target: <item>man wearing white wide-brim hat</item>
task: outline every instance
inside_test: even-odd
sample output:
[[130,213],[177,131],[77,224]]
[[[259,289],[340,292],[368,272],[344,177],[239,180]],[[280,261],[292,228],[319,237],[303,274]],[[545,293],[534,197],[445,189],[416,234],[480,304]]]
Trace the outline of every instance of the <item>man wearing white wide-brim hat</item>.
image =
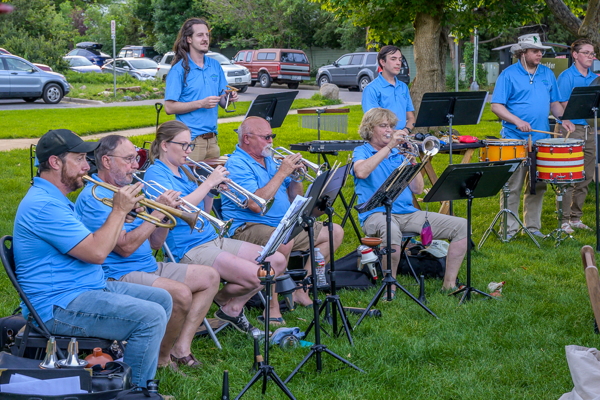
[[[547,134],[531,131],[536,130],[549,131],[548,117],[550,112],[559,120],[564,110],[560,102],[560,97],[555,76],[549,68],[540,64],[545,50],[552,48],[543,45],[538,34],[529,34],[518,37],[518,43],[511,47],[511,51],[518,61],[504,70],[498,78],[493,95],[491,109],[502,121],[502,138],[527,140],[530,136],[533,142],[551,137]],[[543,182],[536,182],[536,195],[531,195],[527,188],[523,200],[523,213],[524,225],[534,236],[545,237],[540,231],[543,196],[547,185]],[[508,181],[509,195],[507,207],[505,207],[501,198],[501,208],[508,208],[518,215],[520,196],[524,182],[529,187],[528,167],[520,166]],[[515,219],[509,216],[507,234],[510,239],[518,232],[519,224]],[[572,132],[575,126],[569,121],[565,121],[562,128]]]

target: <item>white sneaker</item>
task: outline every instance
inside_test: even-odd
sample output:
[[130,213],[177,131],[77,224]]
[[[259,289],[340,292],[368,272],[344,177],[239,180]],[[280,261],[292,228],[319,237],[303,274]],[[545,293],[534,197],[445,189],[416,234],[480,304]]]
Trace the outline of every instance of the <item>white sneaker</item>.
[[570,226],[573,228],[585,230],[592,230],[592,228],[591,228],[585,224],[580,220],[579,221],[575,221],[571,220],[570,222]]
[[568,234],[570,234],[574,233],[574,230],[568,222],[566,222],[561,225],[561,229]]

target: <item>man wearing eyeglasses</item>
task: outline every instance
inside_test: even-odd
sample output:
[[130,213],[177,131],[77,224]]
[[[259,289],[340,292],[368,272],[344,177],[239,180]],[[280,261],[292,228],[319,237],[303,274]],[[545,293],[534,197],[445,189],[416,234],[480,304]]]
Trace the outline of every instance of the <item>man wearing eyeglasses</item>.
[[[529,34],[518,37],[518,43],[511,47],[511,51],[518,61],[504,70],[497,80],[492,99],[491,109],[502,121],[502,138],[525,140],[531,137],[532,141],[549,138],[548,134],[531,131],[533,130],[550,131],[548,116],[550,112],[559,120],[564,110],[560,102],[560,96],[553,72],[541,63],[544,51],[552,47],[542,45],[539,34]],[[520,197],[525,182],[526,189],[523,200],[524,225],[532,235],[542,238],[546,237],[541,231],[541,216],[543,199],[547,183],[540,181],[535,184],[535,196],[529,193],[530,179],[536,179],[528,175],[528,168],[521,164],[508,181],[509,196],[507,205],[504,205],[502,196],[500,208],[508,208],[517,216],[519,212]],[[515,219],[509,216],[507,234],[509,241],[518,232],[519,224]],[[564,121],[562,127],[568,131],[573,131],[575,126],[569,121]]]
[[[102,265],[106,278],[110,281],[118,281],[165,289],[173,298],[173,309],[160,347],[158,366],[177,369],[179,365],[195,368],[202,366],[191,352],[191,344],[196,332],[206,315],[219,288],[220,277],[217,271],[209,266],[156,261],[152,253],[152,249],[159,249],[163,244],[169,230],[138,218],[124,225],[115,246]],[[98,173],[93,175],[93,179],[118,187],[129,186],[133,180],[133,173],[137,172],[139,157],[135,147],[127,138],[117,135],[111,135],[100,139],[95,155]],[[112,211],[110,207],[95,199],[92,188],[98,197],[112,199],[114,193],[108,189],[88,183],[79,196],[76,203],[76,210],[85,226],[92,231],[98,229]],[[160,203],[172,207],[178,207],[180,193],[172,190],[167,190],[155,200]],[[158,220],[166,220],[164,214],[155,210],[150,214]]]
[[[575,126],[575,130],[570,134],[569,138],[584,140],[584,166],[585,180],[568,186],[563,198],[563,215],[562,228],[568,233],[573,233],[574,229],[592,230],[581,219],[583,212],[583,205],[588,192],[588,186],[594,177],[595,149],[594,135],[585,119],[571,121]],[[582,87],[589,86],[598,76],[590,69],[596,56],[592,42],[586,39],[579,39],[572,43],[571,48],[573,63],[571,67],[561,73],[558,79],[558,86],[562,104],[565,109],[572,91],[575,87]]]
[[[262,217],[259,206],[250,200],[248,209],[241,209],[230,200],[224,197],[222,206],[223,218],[234,220],[230,232],[234,232],[232,238],[261,245],[265,245],[279,223],[295,197],[303,194],[303,186],[301,181],[294,181],[291,176],[296,171],[304,169],[301,153],[286,156],[279,165],[273,159],[271,150],[275,137],[268,122],[264,119],[257,117],[249,117],[243,122],[238,130],[238,143],[234,152],[228,159],[226,166],[232,180],[251,192],[264,199],[274,198],[274,202],[269,211]],[[325,259],[329,261],[329,239],[327,230],[323,228],[322,221],[314,224],[315,247],[319,248]],[[297,250],[306,251],[309,247],[308,234],[304,231],[287,244],[279,246],[278,251],[288,257],[291,252]],[[342,241],[344,232],[340,225],[334,224],[334,250],[338,248]],[[307,294],[301,291],[296,291],[293,298],[296,302],[306,306],[312,303]],[[310,262],[304,267],[310,275]]]
[[[217,133],[218,105],[225,108],[227,103],[227,81],[222,68],[218,61],[206,56],[209,50],[210,38],[210,28],[208,22],[200,18],[190,18],[184,22],[179,32],[173,48],[175,55],[172,62],[172,67],[167,75],[164,106],[167,114],[176,114],[176,119],[186,124],[190,129],[195,149],[190,155],[193,160],[200,161],[219,157],[220,151],[217,141]],[[229,102],[234,102],[238,100],[237,93],[233,90],[229,96]]]

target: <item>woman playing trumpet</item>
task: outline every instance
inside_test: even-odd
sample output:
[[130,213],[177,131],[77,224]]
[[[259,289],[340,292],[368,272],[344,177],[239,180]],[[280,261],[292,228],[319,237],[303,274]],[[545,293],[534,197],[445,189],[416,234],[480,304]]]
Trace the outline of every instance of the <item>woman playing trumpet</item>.
[[[258,266],[254,260],[262,248],[256,245],[228,238],[219,239],[214,231],[205,228],[203,232],[193,231],[191,234],[186,224],[178,224],[168,235],[166,241],[178,262],[210,265],[218,271],[222,279],[228,283],[215,295],[215,301],[221,307],[214,315],[218,319],[232,323],[238,330],[256,335],[261,333],[251,325],[243,313],[243,305],[262,288],[256,274]],[[155,163],[146,172],[144,179],[181,192],[182,198],[194,205],[204,208],[203,200],[212,188],[224,182],[228,182],[228,171],[222,166],[217,166],[204,182],[198,186],[190,169],[186,164],[186,159],[192,151],[194,146],[191,140],[190,132],[186,125],[179,121],[173,120],[162,124],[157,131],[156,138],[151,147],[151,157]],[[267,259],[278,276],[285,270],[286,262],[285,257],[278,252]],[[273,317],[281,317],[277,301],[272,301],[270,313]]]

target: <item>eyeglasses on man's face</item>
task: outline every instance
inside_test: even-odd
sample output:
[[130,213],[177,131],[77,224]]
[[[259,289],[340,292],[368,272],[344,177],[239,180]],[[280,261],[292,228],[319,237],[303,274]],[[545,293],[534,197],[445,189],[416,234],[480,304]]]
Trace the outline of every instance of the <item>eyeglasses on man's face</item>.
[[140,155],[122,156],[106,154],[110,157],[115,157],[123,159],[126,163],[130,164],[137,163],[140,161]]
[[266,140],[274,139],[276,138],[276,134],[262,135],[260,135],[252,133],[247,133],[247,135],[252,135],[260,137]]
[[582,52],[578,52],[578,53],[583,55],[589,58],[593,58],[596,57],[597,54],[593,52],[587,51],[580,51]]

